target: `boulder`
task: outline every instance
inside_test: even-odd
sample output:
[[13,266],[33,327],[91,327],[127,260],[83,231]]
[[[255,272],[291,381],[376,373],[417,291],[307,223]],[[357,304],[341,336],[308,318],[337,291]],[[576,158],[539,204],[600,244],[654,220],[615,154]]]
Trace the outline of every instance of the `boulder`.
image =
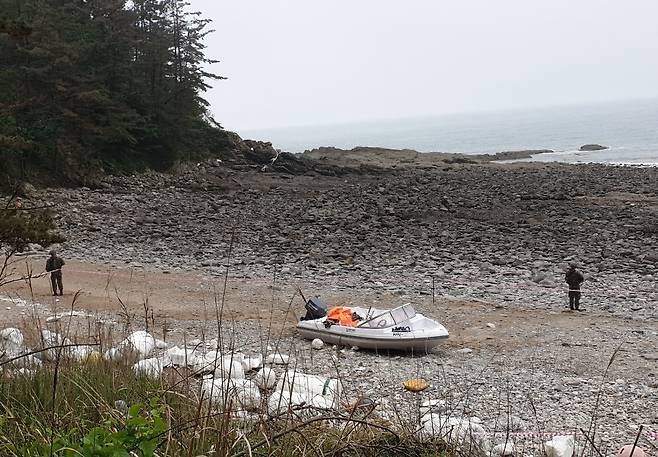
[[597,144],[584,144],[586,145],[582,145],[579,149],[581,151],[595,151],[608,149],[608,147],[606,146],[601,145]]

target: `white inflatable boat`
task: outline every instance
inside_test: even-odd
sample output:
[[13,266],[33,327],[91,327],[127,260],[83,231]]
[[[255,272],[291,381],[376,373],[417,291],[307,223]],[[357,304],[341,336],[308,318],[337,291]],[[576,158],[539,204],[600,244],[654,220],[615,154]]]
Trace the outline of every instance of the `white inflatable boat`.
[[[409,303],[390,310],[360,307],[343,307],[339,308],[353,314],[356,319],[352,322],[339,322],[328,317],[326,311],[326,306],[318,298],[307,301],[307,315],[298,323],[297,328],[301,336],[308,339],[318,338],[326,343],[378,350],[394,350],[427,352],[449,337],[449,333],[443,325],[417,312]],[[328,314],[333,314],[331,309]]]

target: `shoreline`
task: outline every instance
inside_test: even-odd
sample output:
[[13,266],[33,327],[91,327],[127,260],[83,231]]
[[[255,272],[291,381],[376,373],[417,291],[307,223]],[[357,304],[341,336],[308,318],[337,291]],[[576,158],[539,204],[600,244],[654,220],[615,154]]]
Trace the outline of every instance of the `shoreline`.
[[[356,147],[348,150],[334,147],[320,147],[293,154],[301,156],[334,163],[340,163],[345,160],[351,160],[368,162],[367,158],[372,155],[383,156],[390,160],[396,159],[401,162],[458,163],[483,164],[487,163],[508,164],[517,164],[521,163],[534,164],[583,165],[627,166],[648,167],[658,167],[658,161],[652,162],[597,161],[577,161],[541,160],[542,157],[571,154],[581,152],[595,153],[600,151],[561,151],[546,149],[528,149],[504,151],[493,153],[458,153],[436,152],[424,152],[411,149],[397,149],[378,147]],[[608,148],[601,151],[610,151]]]
[[[442,399],[462,417],[479,416],[493,431],[502,407],[518,418],[524,430],[563,430],[589,426],[597,392],[601,391],[599,422],[604,448],[635,439],[637,423],[658,424],[658,402],[655,341],[658,336],[658,233],[655,229],[658,169],[594,165],[466,163],[447,163],[437,157],[421,162],[393,154],[380,157],[375,168],[372,154],[328,160],[337,174],[241,171],[204,162],[175,174],[150,173],[128,177],[107,177],[97,189],[41,189],[34,198],[55,205],[58,226],[70,240],[59,248],[67,263],[64,275],[65,294],[58,303],[49,294],[47,277],[33,284],[37,302],[51,305],[40,314],[44,321],[54,313],[71,310],[72,292],[81,288],[80,307],[122,326],[140,327],[146,300],[152,308],[157,338],[164,327],[172,343],[216,337],[215,302],[229,264],[227,329],[241,351],[260,352],[269,323],[274,322],[280,345],[304,373],[344,376],[347,393],[375,398],[382,414],[391,414],[399,404],[413,404],[419,398],[401,389],[402,380],[424,376],[432,384],[421,399]],[[294,295],[299,285],[307,296],[318,294],[331,304],[369,304],[382,308],[412,302],[419,311],[445,324],[452,337],[430,355],[407,357],[327,346],[318,353],[296,335],[294,325],[304,306]],[[576,259],[587,276],[582,301],[586,313],[572,313],[564,309],[563,264]],[[3,323],[17,326],[26,316],[0,306]],[[606,379],[601,370],[624,341]],[[45,252],[37,252],[36,266],[45,260]],[[132,319],[126,322],[120,298]]]

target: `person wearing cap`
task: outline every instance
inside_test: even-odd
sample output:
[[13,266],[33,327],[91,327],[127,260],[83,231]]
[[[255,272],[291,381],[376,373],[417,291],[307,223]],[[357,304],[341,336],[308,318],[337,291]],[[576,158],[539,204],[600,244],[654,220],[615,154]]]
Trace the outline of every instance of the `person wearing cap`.
[[580,287],[584,280],[584,276],[577,269],[575,263],[571,263],[568,269],[565,274],[565,281],[569,287],[568,298],[569,296],[569,307],[571,310],[582,311],[579,307],[580,300],[581,296]]
[[50,250],[50,256],[46,263],[46,271],[51,273],[51,283],[54,297],[58,295],[57,291],[59,290],[59,296],[63,295],[62,268],[65,264],[62,258],[58,257],[56,251]]

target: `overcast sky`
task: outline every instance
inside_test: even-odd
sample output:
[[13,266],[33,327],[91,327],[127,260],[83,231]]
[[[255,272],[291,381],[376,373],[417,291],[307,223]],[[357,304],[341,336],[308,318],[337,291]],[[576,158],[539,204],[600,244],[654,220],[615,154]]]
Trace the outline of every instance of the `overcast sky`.
[[227,128],[237,130],[464,112],[583,103],[658,96],[658,0],[244,0],[191,0],[192,7],[213,20],[214,33],[207,38],[207,55],[222,61],[212,69],[229,79],[218,81],[206,96],[217,120]]

